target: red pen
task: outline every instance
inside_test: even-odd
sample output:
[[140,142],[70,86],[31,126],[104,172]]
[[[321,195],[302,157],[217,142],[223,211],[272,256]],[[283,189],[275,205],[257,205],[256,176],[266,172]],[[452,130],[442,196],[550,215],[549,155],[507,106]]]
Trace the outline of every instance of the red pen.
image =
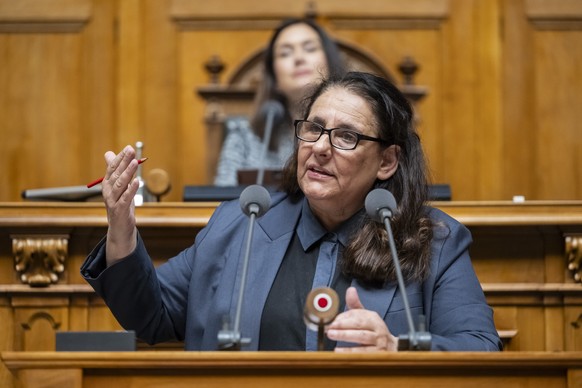
[[[96,185],[101,183],[103,181],[104,177],[103,177],[101,178],[100,178],[87,184],[87,188],[90,188]],[[141,164],[147,160],[148,159],[147,157],[138,160],[138,164]]]

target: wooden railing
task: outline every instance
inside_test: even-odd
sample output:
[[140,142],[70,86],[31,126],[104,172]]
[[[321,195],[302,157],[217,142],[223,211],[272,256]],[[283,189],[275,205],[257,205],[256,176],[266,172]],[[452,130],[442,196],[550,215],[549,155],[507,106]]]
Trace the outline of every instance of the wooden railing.
[[135,352],[58,353],[51,352],[1,352],[2,360],[18,380],[21,388],[67,387],[128,387],[141,386],[164,387],[281,387],[386,387],[390,386],[423,387],[506,387],[510,386],[531,387],[579,387],[582,383],[582,352],[567,352],[443,353],[439,352],[411,353],[335,354],[328,352]]

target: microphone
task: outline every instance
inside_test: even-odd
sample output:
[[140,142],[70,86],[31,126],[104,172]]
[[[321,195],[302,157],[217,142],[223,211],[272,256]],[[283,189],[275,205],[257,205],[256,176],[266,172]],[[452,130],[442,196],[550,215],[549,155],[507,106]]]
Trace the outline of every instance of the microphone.
[[338,314],[340,304],[338,295],[332,288],[326,287],[319,287],[311,290],[306,299],[303,318],[306,325],[310,330],[318,331],[318,350],[320,351],[324,350],[324,327],[332,322]]
[[88,189],[85,185],[80,186],[70,186],[49,188],[31,189],[23,190],[21,194],[22,198],[28,200],[51,201],[84,201],[93,197],[101,196],[101,187],[93,187]]
[[388,234],[388,239],[395,268],[399,287],[401,291],[409,330],[408,335],[400,335],[398,338],[398,350],[430,350],[432,338],[430,333],[424,330],[424,322],[421,322],[419,331],[415,330],[402,273],[390,224],[390,220],[397,206],[396,201],[393,195],[390,191],[383,189],[373,189],[367,196],[365,200],[365,206],[367,214],[375,221],[383,223]]
[[275,100],[267,100],[262,106],[259,112],[261,117],[265,117],[265,126],[263,136],[262,148],[260,158],[260,162],[257,175],[257,185],[263,185],[264,172],[265,168],[264,163],[268,147],[270,143],[273,125],[284,119],[285,109],[279,101]]
[[241,208],[244,214],[249,216],[249,222],[244,254],[240,288],[238,298],[233,329],[230,330],[228,321],[224,323],[223,330],[219,331],[218,336],[219,350],[241,350],[242,345],[249,345],[252,339],[246,338],[241,338],[240,327],[240,320],[244,295],[250,251],[255,219],[263,215],[269,210],[271,203],[271,198],[269,193],[264,187],[257,185],[251,185],[244,189],[240,196],[239,200]]

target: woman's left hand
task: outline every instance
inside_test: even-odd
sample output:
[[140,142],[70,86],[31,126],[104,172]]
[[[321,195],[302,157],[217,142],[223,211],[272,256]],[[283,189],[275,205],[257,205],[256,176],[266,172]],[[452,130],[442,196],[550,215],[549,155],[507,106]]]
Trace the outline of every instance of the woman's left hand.
[[397,351],[398,338],[392,335],[382,318],[374,311],[366,310],[360,301],[358,296],[357,291],[354,287],[349,287],[346,292],[346,304],[348,310],[338,315],[332,323],[327,327],[327,337],[332,340],[359,344],[359,346],[349,347],[336,347],[335,352],[358,352],[381,351]]

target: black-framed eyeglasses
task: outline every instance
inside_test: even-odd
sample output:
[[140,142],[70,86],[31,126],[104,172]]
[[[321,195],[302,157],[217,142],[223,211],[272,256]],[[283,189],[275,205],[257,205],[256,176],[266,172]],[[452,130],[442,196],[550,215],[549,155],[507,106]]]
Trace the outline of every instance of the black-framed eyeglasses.
[[384,145],[389,145],[389,143],[383,139],[367,136],[359,133],[352,130],[340,128],[333,128],[329,129],[325,128],[319,124],[306,120],[294,120],[295,132],[295,136],[299,139],[306,142],[316,142],[324,133],[328,133],[331,145],[337,149],[346,150],[351,150],[355,149],[361,140],[372,141],[380,143]]

